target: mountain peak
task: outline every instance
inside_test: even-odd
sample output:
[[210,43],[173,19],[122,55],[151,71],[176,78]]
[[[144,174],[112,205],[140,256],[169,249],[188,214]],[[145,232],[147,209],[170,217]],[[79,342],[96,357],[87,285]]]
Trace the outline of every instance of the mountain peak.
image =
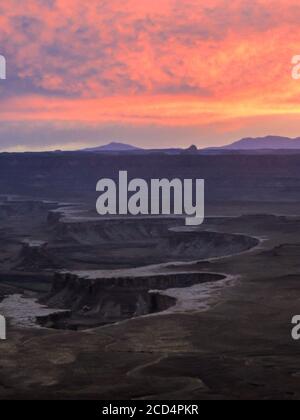
[[198,149],[196,145],[192,145],[186,149],[181,152],[184,154],[193,154],[198,153]]
[[249,150],[270,149],[282,150],[287,149],[296,149],[294,150],[300,149],[300,138],[293,138],[277,136],[267,135],[269,136],[253,138],[252,137],[244,138],[226,146],[220,148],[226,150]]
[[104,152],[108,151],[113,152],[124,152],[129,151],[140,150],[140,148],[124,143],[113,141],[108,144],[96,147],[84,149],[84,151],[93,152]]

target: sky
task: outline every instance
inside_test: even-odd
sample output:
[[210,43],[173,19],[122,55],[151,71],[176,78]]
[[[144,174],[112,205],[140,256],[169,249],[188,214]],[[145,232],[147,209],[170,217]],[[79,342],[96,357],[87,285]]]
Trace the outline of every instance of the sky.
[[147,148],[166,147],[187,147],[192,144],[202,147],[223,145],[247,136],[282,135],[293,137],[300,136],[300,81],[291,77],[291,58],[300,53],[300,0],[124,0],[90,0],[86,2],[78,0],[3,0],[0,5],[0,52],[7,60],[7,80],[0,80],[0,151],[12,151],[72,149],[105,144],[112,141],[119,141]]

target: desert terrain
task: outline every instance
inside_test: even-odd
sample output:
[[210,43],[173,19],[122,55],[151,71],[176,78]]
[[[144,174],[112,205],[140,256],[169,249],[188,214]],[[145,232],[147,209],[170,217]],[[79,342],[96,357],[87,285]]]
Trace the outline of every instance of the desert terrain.
[[[0,154],[0,313],[8,318],[7,340],[0,341],[0,399],[161,399],[180,400],[231,399],[300,399],[299,343],[291,338],[292,317],[300,313],[300,244],[299,155],[149,156],[100,156],[93,154]],[[104,176],[114,176],[119,169],[127,169],[132,176],[150,177],[203,177],[206,181],[206,220],[200,227],[187,228],[180,217],[99,218],[94,209],[96,180]]]

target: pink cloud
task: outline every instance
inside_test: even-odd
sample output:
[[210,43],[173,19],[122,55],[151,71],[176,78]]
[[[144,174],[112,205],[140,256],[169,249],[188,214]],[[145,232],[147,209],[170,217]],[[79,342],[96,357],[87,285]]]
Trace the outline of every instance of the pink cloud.
[[13,0],[0,5],[0,46],[9,59],[9,80],[0,86],[1,102],[0,117],[1,121],[80,121],[84,123],[104,123],[157,124],[164,126],[221,124],[236,121],[243,125],[243,119],[279,115],[297,115],[300,109],[297,102],[300,91],[300,85],[290,78],[290,60],[292,55],[299,53],[300,39],[298,28],[300,5],[296,0],[232,0],[210,0],[202,3],[197,0],[91,0],[85,3],[80,0],[29,0],[25,3]]

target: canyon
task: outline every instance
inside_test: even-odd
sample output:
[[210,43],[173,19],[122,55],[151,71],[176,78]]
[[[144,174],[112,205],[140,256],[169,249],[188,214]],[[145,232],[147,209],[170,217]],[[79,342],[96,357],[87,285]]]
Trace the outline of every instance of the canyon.
[[[84,329],[122,321],[134,317],[163,311],[175,305],[176,298],[160,292],[171,289],[190,288],[194,286],[224,280],[227,275],[189,270],[188,264],[195,260],[220,257],[246,251],[258,245],[258,239],[246,235],[223,233],[184,226],[184,218],[106,218],[88,217],[84,214],[89,211],[77,205],[4,197],[0,207],[3,217],[8,223],[14,221],[14,238],[19,228],[18,240],[11,239],[10,257],[4,265],[8,272],[1,275],[10,285],[15,284],[38,291],[42,287],[47,293],[39,299],[48,306],[67,310],[47,315],[46,319],[38,317],[38,323],[44,326],[56,328]],[[28,220],[34,212],[36,216],[29,227]],[[187,263],[187,268],[176,267],[180,263]],[[6,242],[10,241],[8,232]]]
[[[298,343],[291,338],[291,320],[299,311],[300,204],[298,200],[299,172],[299,156],[204,156],[111,156],[101,157],[91,154],[50,154],[0,155],[0,309],[7,319],[7,338],[0,341],[0,362],[1,366],[0,399],[93,399],[97,400],[130,399],[204,400],[209,399],[300,399]],[[128,168],[134,177],[173,177],[179,171],[182,179],[200,175],[207,181],[206,218],[201,226],[185,226],[184,217],[170,216],[100,217],[96,214],[94,189],[99,176],[108,177],[117,170]]]

